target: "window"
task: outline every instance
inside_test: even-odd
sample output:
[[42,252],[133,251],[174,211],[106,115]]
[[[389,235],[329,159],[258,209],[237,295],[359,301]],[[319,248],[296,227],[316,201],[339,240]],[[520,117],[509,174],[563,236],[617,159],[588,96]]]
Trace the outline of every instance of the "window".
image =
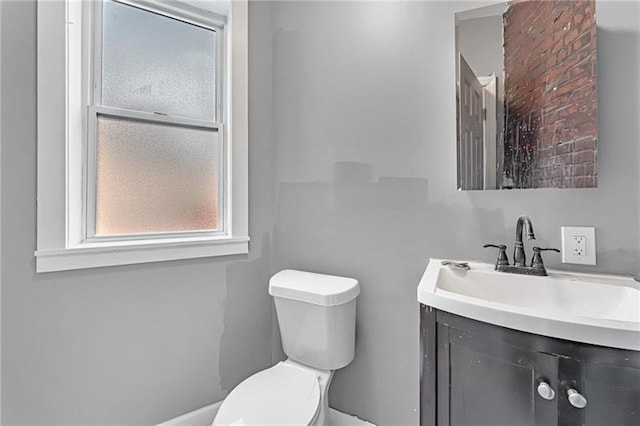
[[222,102],[218,102],[217,83],[223,79],[219,56],[223,25],[213,20],[200,19],[192,23],[159,13],[157,9],[145,9],[111,0],[104,0],[96,9],[94,22],[102,24],[94,29],[93,94],[89,113],[86,238],[96,238],[172,232],[218,231],[224,228],[223,218],[217,215],[224,201],[223,183]]
[[248,253],[247,194],[247,2],[166,2],[147,0],[121,0],[48,2],[40,0],[38,6],[38,246],[36,254],[38,272],[244,253]]

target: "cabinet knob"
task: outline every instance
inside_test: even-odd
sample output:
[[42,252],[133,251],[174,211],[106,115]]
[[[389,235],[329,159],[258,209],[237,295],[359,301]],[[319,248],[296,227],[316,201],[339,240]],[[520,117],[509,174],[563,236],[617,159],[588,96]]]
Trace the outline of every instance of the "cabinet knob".
[[553,389],[547,382],[541,381],[538,386],[537,389],[538,394],[544,399],[547,400],[553,400],[555,396],[555,392]]
[[573,407],[578,408],[584,408],[587,404],[587,399],[575,389],[572,388],[567,390],[567,393],[569,402]]

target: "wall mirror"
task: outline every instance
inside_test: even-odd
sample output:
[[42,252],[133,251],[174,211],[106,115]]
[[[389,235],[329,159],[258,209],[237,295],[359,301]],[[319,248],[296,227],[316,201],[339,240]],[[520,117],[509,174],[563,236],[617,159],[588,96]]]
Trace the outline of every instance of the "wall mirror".
[[588,188],[597,186],[597,93],[595,0],[543,1],[524,1],[502,3],[455,13],[455,38],[457,85],[457,151],[458,189],[465,190],[534,188]]

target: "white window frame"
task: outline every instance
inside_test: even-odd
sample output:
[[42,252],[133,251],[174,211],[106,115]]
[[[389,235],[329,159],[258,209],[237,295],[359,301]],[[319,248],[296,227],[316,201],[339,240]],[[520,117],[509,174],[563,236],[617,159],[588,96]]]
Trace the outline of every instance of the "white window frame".
[[[91,125],[91,114],[97,111],[118,116],[118,109],[96,106],[86,109],[93,95],[93,74],[89,68],[93,42],[86,39],[96,33],[92,30],[93,12],[88,1],[69,0],[59,1],[38,0],[38,82],[37,235],[36,272],[45,272],[204,257],[245,254],[249,251],[248,218],[248,91],[247,0],[229,1],[225,20],[211,11],[213,2],[202,2],[208,10],[199,10],[195,7],[175,8],[174,4],[160,0],[117,0],[123,3],[130,3],[201,24],[203,13],[223,28],[223,83],[217,86],[217,95],[224,96],[222,109],[216,105],[218,136],[224,151],[222,173],[222,225],[217,232],[186,232],[102,238],[87,238],[85,218],[87,214],[84,198],[87,193],[87,151],[95,141],[87,140]],[[157,122],[179,121],[184,124],[207,127],[211,123],[197,120],[166,118],[160,115],[152,119]]]

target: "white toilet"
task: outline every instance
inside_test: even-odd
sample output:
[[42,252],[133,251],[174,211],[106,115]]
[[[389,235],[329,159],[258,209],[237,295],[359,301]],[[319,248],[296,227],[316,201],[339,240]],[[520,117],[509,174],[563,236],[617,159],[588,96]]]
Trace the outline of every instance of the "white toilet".
[[284,351],[288,359],[270,368],[257,373],[240,383],[224,400],[213,422],[214,426],[230,425],[297,426],[327,426],[328,390],[335,370],[346,366],[353,360],[355,348],[355,326],[356,298],[359,293],[358,283],[355,279],[291,270],[283,270],[272,277],[269,284],[269,292],[274,298]]

